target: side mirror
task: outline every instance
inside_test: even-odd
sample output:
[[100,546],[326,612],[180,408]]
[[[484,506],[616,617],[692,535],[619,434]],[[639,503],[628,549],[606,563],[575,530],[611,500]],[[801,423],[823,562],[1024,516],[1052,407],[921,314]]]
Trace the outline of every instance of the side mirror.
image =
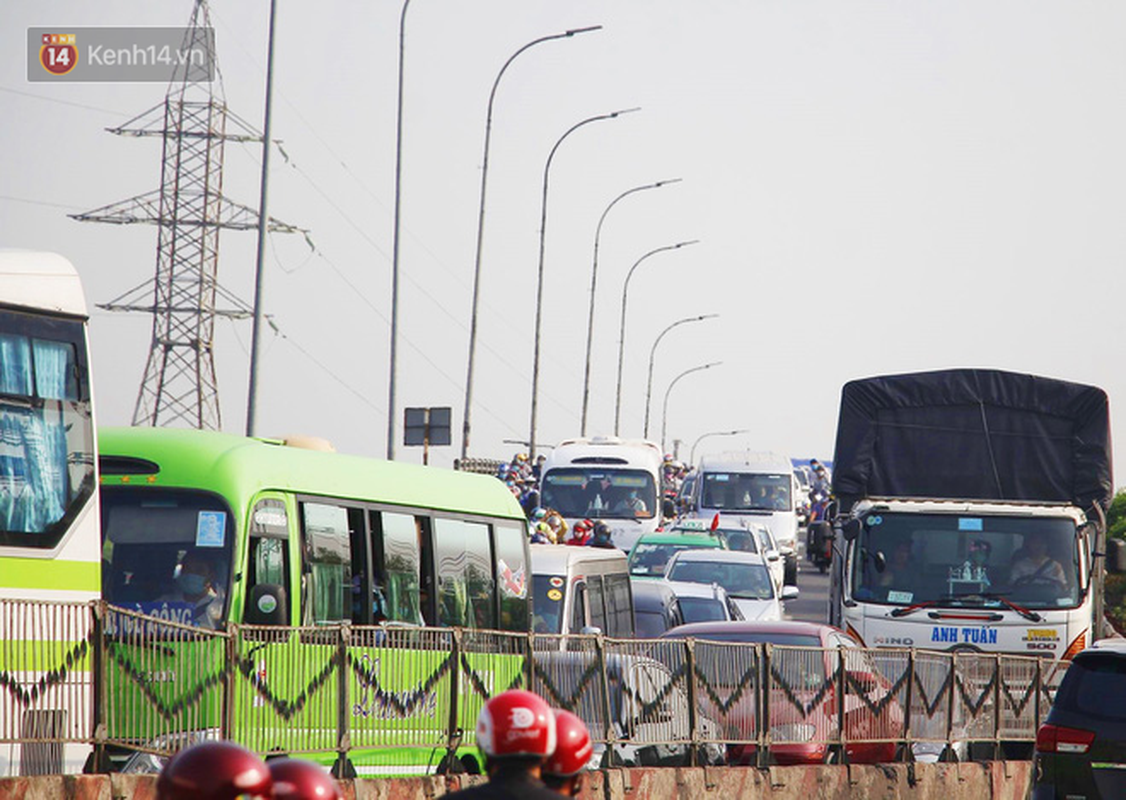
[[787,585],[782,587],[781,600],[784,602],[789,600],[796,599],[799,595],[799,587]]
[[289,613],[287,593],[283,586],[276,584],[258,584],[251,588],[244,615],[244,622],[249,624],[285,626],[289,624]]
[[765,557],[768,562],[777,562],[781,557],[778,551],[773,549],[765,551]]
[[859,519],[851,518],[844,521],[841,529],[843,538],[848,542],[855,541],[859,536],[861,529],[861,523]]

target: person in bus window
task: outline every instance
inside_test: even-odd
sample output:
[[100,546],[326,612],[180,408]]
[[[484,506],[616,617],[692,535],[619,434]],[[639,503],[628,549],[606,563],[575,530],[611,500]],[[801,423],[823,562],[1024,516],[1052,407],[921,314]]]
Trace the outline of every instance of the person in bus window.
[[210,561],[196,551],[189,551],[182,560],[174,580],[174,588],[157,601],[190,605],[190,624],[210,630],[217,630],[222,626],[223,604],[222,590],[216,584],[213,568]]

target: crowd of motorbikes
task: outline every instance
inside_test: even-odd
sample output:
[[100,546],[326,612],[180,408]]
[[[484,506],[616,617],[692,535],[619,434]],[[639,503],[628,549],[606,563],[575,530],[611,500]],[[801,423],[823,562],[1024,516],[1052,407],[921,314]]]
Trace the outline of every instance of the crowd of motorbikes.
[[811,470],[811,476],[807,510],[805,516],[807,536],[806,557],[823,574],[827,572],[832,560],[832,538],[825,526],[814,524],[826,520],[830,504],[832,500],[831,485],[827,470],[821,464],[813,463]]

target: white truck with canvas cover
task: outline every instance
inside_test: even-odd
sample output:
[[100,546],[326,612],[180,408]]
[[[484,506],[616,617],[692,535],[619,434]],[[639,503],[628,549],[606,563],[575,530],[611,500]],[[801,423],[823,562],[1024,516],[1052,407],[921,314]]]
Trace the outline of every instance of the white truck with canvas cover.
[[832,524],[833,551],[829,620],[870,647],[912,647],[951,651],[981,651],[1043,656],[1053,665],[1065,661],[1101,634],[1103,563],[1098,558],[1105,533],[1105,515],[1113,495],[1107,396],[1100,388],[1034,376],[990,370],[957,369],[855,380],[843,386],[832,484],[837,503]]

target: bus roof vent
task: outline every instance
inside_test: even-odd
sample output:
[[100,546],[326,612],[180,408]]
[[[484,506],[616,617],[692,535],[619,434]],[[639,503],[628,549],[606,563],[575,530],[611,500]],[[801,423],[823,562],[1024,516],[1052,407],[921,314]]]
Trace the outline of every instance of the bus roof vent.
[[159,473],[160,469],[158,464],[147,459],[125,456],[103,455],[98,458],[100,474],[105,475],[153,475]]
[[325,452],[336,452],[335,448],[329,440],[320,437],[298,434],[283,436],[281,442],[286,446],[295,448],[320,451]]

